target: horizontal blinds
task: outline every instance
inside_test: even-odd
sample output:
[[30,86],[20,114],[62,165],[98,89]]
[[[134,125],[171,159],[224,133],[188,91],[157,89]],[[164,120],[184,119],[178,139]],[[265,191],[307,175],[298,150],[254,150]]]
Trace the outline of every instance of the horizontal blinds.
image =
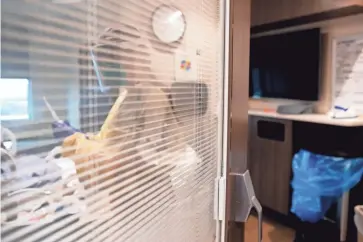
[[[0,93],[1,135],[1,241],[214,241],[216,227],[213,215],[214,180],[217,175],[221,113],[218,102],[222,87],[220,64],[222,60],[219,12],[219,0],[191,0],[180,2],[159,0],[155,1],[101,0],[6,0],[1,2],[1,70]],[[165,28],[165,32],[156,33],[152,23],[166,24],[154,19],[157,12],[160,16],[173,10],[172,18],[182,16],[186,28],[175,41],[164,41],[171,36],[172,30]]]

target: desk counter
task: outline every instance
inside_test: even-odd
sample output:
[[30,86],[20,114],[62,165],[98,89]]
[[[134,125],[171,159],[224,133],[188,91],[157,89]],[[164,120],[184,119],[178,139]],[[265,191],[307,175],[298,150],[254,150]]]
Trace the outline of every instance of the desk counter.
[[248,113],[251,116],[256,116],[273,118],[304,122],[323,124],[338,126],[347,127],[359,127],[363,126],[363,116],[360,116],[356,118],[352,119],[335,119],[331,118],[326,114],[311,114],[291,115],[287,115],[279,114],[275,112],[267,112],[260,110],[249,110]]

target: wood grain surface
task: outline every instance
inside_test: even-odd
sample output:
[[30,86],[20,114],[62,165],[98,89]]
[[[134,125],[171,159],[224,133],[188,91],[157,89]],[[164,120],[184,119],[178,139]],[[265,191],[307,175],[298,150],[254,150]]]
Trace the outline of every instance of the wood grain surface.
[[253,26],[279,21],[299,17],[308,15],[342,8],[352,6],[359,5],[363,5],[363,0],[252,0],[251,17],[251,25]]
[[[283,214],[288,214],[289,208],[289,189],[291,170],[292,152],[292,121],[260,117],[256,116],[250,116],[249,121],[249,142],[248,165],[251,172],[251,175],[257,198],[258,198],[262,205],[270,208]],[[284,141],[278,141],[262,138],[258,136],[258,122],[260,121],[276,122],[284,125]]]

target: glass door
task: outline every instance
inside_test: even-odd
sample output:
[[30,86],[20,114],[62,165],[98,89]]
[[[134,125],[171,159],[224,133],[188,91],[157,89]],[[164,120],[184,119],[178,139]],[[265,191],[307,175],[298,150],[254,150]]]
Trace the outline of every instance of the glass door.
[[225,2],[221,0],[152,1],[135,0],[2,0],[1,5],[1,94],[0,101],[1,121],[1,241],[66,241],[143,241],[154,242],[173,241],[189,242],[224,241],[224,229],[220,229],[224,213],[216,217],[216,201],[225,202],[217,197],[215,184],[226,168],[222,166],[226,127],[224,121],[225,75],[224,48]]

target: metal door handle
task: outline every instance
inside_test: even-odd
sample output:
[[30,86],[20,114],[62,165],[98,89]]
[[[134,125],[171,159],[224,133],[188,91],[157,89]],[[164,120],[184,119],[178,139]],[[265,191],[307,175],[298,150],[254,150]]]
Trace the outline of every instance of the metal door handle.
[[244,174],[234,173],[230,174],[233,180],[234,184],[235,200],[234,209],[232,209],[233,214],[230,216],[237,222],[246,222],[250,214],[252,208],[256,208],[255,209],[258,215],[258,242],[262,242],[262,215],[263,215],[262,211],[262,207],[255,195],[254,189],[249,171],[247,170]]
[[262,242],[263,225],[262,208],[261,204],[259,202],[256,197],[253,197],[251,200],[254,207],[258,215],[258,242]]

